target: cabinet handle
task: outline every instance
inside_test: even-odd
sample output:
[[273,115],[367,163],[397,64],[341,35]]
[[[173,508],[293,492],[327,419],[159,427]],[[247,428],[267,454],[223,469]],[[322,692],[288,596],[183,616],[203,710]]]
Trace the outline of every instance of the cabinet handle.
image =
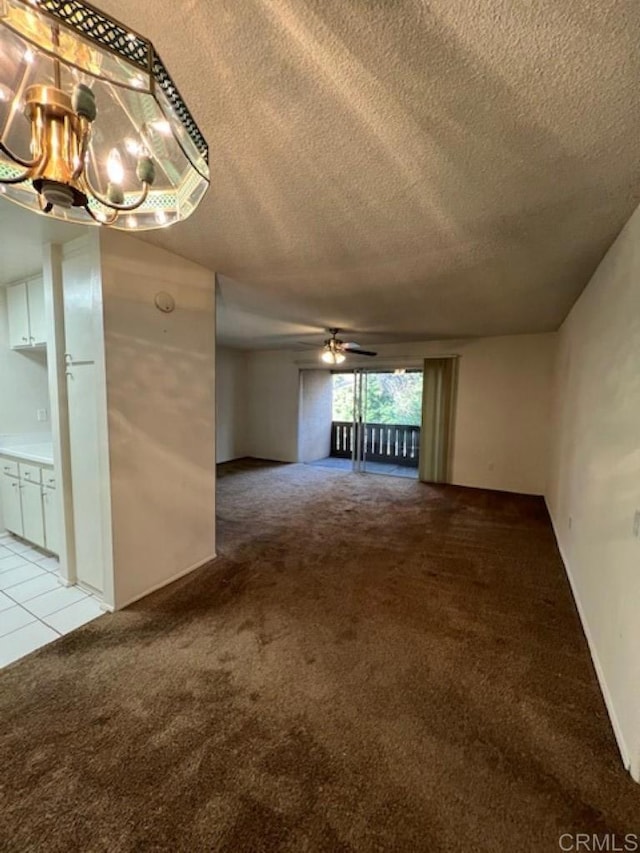
[[28,338],[24,336],[23,335],[21,339],[24,341],[28,341]]

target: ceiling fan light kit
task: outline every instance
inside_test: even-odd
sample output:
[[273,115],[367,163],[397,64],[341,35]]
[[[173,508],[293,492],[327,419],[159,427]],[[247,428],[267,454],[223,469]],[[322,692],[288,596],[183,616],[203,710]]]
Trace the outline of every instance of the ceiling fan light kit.
[[321,357],[324,362],[328,364],[339,364],[343,363],[346,359],[345,354],[339,351],[335,351],[331,348],[327,348],[322,354]]
[[320,357],[323,362],[334,365],[341,364],[346,360],[346,355],[351,354],[372,357],[378,355],[375,352],[363,350],[360,345],[354,342],[350,342],[346,343],[336,337],[340,331],[339,327],[328,329],[331,335],[331,337],[325,341]]
[[151,42],[81,0],[0,0],[0,187],[3,197],[36,211],[66,221],[110,226],[131,232],[165,227],[188,217],[199,204],[209,185],[208,149],[206,141]]

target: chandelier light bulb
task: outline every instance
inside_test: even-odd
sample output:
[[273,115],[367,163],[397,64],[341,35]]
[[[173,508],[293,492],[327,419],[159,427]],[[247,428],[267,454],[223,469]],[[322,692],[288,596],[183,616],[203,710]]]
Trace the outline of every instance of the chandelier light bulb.
[[120,185],[123,183],[124,177],[124,169],[120,155],[117,149],[113,148],[110,152],[107,161],[107,175],[111,184]]

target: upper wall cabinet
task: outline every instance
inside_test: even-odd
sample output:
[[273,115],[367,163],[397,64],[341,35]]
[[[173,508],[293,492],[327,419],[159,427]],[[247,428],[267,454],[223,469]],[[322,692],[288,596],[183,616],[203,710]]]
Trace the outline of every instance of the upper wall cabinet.
[[14,349],[30,347],[41,347],[46,345],[43,277],[36,277],[20,283],[7,287],[7,304],[10,346]]

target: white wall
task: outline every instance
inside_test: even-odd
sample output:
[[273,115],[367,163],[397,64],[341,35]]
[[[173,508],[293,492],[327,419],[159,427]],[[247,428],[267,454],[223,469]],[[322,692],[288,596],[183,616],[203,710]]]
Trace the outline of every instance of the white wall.
[[[453,483],[463,485],[542,495],[545,490],[548,466],[550,409],[553,365],[556,341],[555,333],[440,342],[423,342],[374,346],[378,353],[377,366],[422,366],[423,357],[456,354],[460,355],[453,453]],[[319,366],[317,360],[300,353],[264,351],[248,353],[249,427],[248,453],[259,457],[291,462],[300,460],[297,425],[299,416],[299,369]],[[372,367],[372,359],[351,360],[348,365]]]
[[603,261],[559,332],[551,475],[547,498],[559,543],[570,578],[623,757],[636,780],[640,781],[640,537],[634,535],[634,513],[640,509],[640,210],[636,212]]
[[300,462],[311,462],[329,457],[331,446],[332,402],[333,402],[331,374],[325,370],[314,370],[310,369],[301,371],[299,426],[299,444]]
[[49,420],[40,423],[37,419],[37,409],[49,409],[49,400],[46,350],[18,351],[9,349],[6,289],[0,285],[0,435],[11,434],[30,434],[35,433],[49,435],[51,428]]
[[294,360],[298,354],[276,351],[258,351],[247,353],[247,401],[248,419],[247,442],[248,454],[256,458],[288,462],[298,462],[299,377],[299,369]]
[[[101,232],[101,253],[112,516],[115,604],[119,608],[212,558],[215,553],[215,318],[213,273],[180,257],[107,228]],[[160,291],[170,292],[176,300],[175,312],[165,315],[154,306],[154,296]]]
[[556,342],[554,334],[488,338],[466,342],[454,348],[460,354],[454,438],[452,479],[455,484],[542,495],[547,482],[550,437],[549,428],[553,366]]
[[242,351],[224,347],[216,347],[216,459],[218,463],[240,458],[247,455],[246,447],[247,419],[247,375],[246,354]]

